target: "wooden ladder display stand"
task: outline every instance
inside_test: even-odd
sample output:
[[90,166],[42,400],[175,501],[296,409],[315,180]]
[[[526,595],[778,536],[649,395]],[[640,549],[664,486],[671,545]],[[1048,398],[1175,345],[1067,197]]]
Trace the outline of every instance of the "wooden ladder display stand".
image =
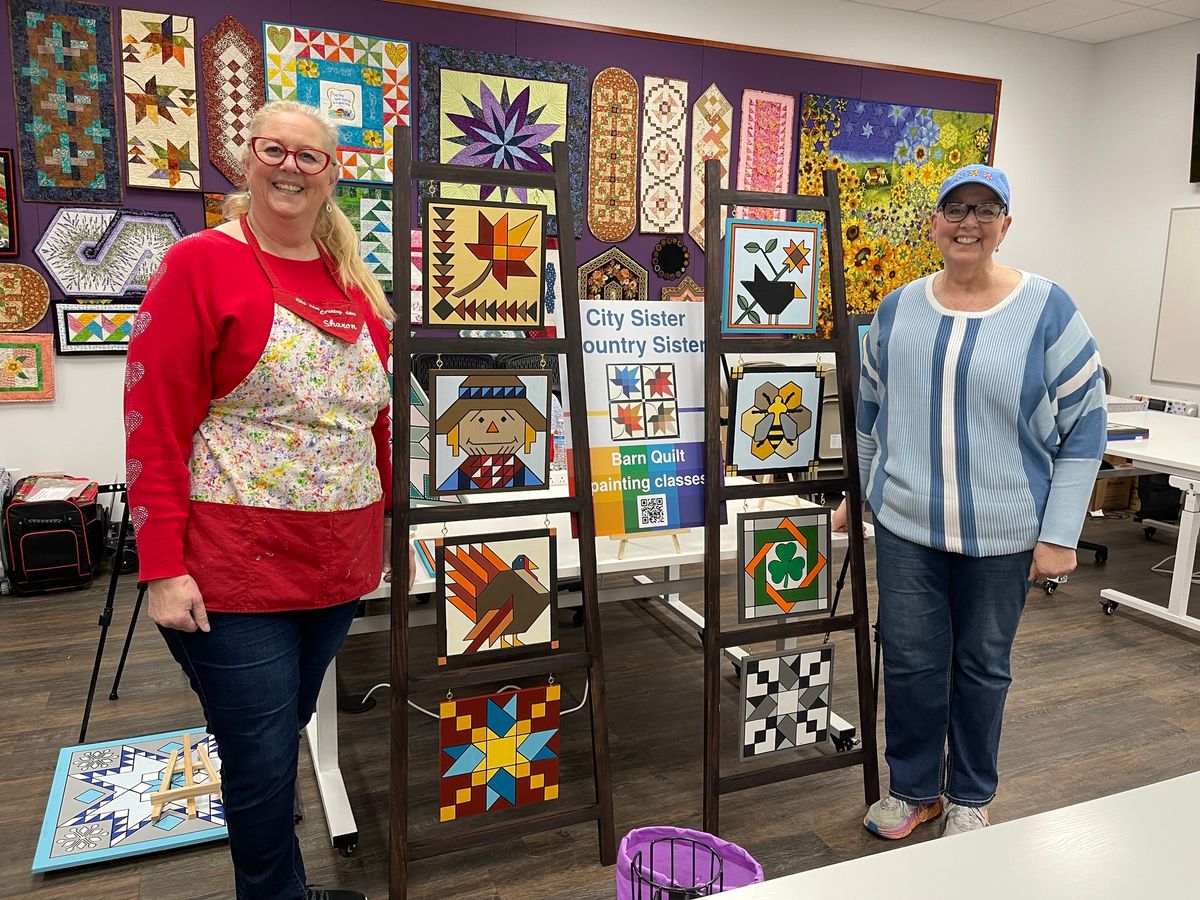
[[[729,353],[832,353],[840,361],[854,358],[847,318],[838,185],[835,172],[824,172],[824,196],[792,195],[731,190],[721,187],[718,160],[707,160],[704,173],[706,194],[705,391],[706,424],[704,601],[706,624],[703,633],[705,710],[703,824],[708,833],[719,834],[719,799],[725,794],[836,769],[862,765],[865,800],[869,805],[880,797],[870,651],[871,640],[865,582],[865,563],[854,404],[840,403],[844,460],[843,476],[726,487],[719,417],[713,412],[721,408],[722,355]],[[811,756],[722,776],[720,763],[722,651],[728,647],[825,634],[846,630],[854,633],[861,740],[860,748],[834,754]],[[785,495],[829,493],[842,490],[848,499],[852,612],[846,614],[722,629],[720,532],[722,509],[726,501]],[[825,213],[835,338],[830,339],[778,337],[767,335],[740,338],[722,336],[720,318],[723,276],[723,208],[735,205],[814,211]],[[837,365],[839,396],[853,397],[852,374],[848,365]]]
[[[616,852],[603,659],[598,604],[594,512],[589,486],[592,482],[586,415],[570,416],[576,496],[497,501],[481,505],[466,504],[413,507],[409,497],[410,457],[407,437],[393,439],[393,580],[391,594],[390,803],[389,897],[400,900],[407,896],[408,862],[591,821],[597,822],[600,861],[606,866],[615,863]],[[588,679],[595,801],[568,805],[556,800],[544,811],[481,825],[463,825],[444,837],[411,840],[408,819],[409,768],[409,697],[418,689],[443,691],[480,683],[546,675],[566,670],[584,671]],[[410,677],[409,650],[409,528],[419,524],[571,512],[577,524],[585,646],[582,651],[562,652]],[[394,133],[393,240],[406,242],[393,258],[405,261],[411,225],[412,184],[419,181],[535,188],[554,191],[560,238],[559,245],[564,336],[552,338],[519,338],[521,351],[565,356],[569,410],[585,411],[583,359],[568,151],[565,142],[552,144],[552,171],[532,172],[457,166],[412,160],[411,127],[397,126]],[[513,350],[514,339],[414,336],[402,320],[393,331],[393,435],[408,436],[411,423],[407,378],[413,353],[499,353]],[[411,289],[410,265],[395,265],[394,292],[403,319]]]
[[[168,803],[186,800],[186,817],[197,816],[196,797],[221,793],[221,781],[202,742],[196,743],[195,750],[197,758],[193,761],[191,735],[185,732],[183,736],[183,748],[170,751],[159,786],[151,796],[151,819],[159,819]],[[177,788],[170,787],[177,772],[184,774],[185,784]],[[208,781],[198,782],[194,779],[197,773],[206,774]]]

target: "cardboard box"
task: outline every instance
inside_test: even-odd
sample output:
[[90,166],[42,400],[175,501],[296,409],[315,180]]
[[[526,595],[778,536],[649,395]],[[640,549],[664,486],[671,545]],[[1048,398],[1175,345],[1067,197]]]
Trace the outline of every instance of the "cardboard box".
[[[1111,512],[1128,510],[1131,506],[1136,482],[1135,477],[1109,477],[1097,480],[1089,504],[1088,511],[1099,510]],[[1114,469],[1131,468],[1133,464],[1127,458],[1106,454],[1103,461],[1112,465]]]

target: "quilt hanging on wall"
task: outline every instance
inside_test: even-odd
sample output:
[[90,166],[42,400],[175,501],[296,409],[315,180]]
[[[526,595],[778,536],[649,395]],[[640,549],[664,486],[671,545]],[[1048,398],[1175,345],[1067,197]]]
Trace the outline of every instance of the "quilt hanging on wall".
[[642,132],[641,179],[641,214],[640,231],[647,233],[684,233],[684,179],[687,142],[688,81],[647,75],[644,79],[644,106]]
[[465,370],[431,369],[430,374],[430,397],[433,414],[435,445],[432,454],[432,482],[435,494],[466,494],[543,489],[547,484],[549,468],[550,370]]
[[231,15],[226,15],[201,40],[201,64],[210,162],[233,184],[238,185],[242,178],[241,152],[249,142],[251,117],[263,105],[266,90],[263,60],[263,46]]
[[[152,818],[152,795],[160,786],[173,751],[182,751],[185,731],[61,748],[32,868],[34,872],[44,872],[178,848],[224,838],[227,834],[221,796],[207,793],[194,799],[195,814],[188,815],[189,800],[167,802],[160,817]],[[192,748],[204,747],[216,771],[221,770],[216,740],[197,727],[186,734]],[[183,788],[187,776],[177,769],[170,785]],[[208,780],[207,772],[196,772],[196,783]]]
[[741,688],[742,712],[741,759],[747,759],[782,750],[820,743],[826,739],[828,733],[833,645],[824,645],[815,648],[769,652],[746,657],[742,664]]
[[[822,173],[826,168],[837,171],[841,203],[847,303],[850,313],[873,313],[884,296],[895,288],[942,268],[941,256],[929,236],[929,222],[941,183],[960,166],[989,160],[993,137],[993,114],[953,111],[814,94],[803,96],[797,193],[823,194]],[[828,280],[821,285],[822,322],[829,322],[830,299]]]
[[112,74],[114,70],[111,11],[108,7],[55,0],[10,0],[14,74],[22,187],[25,200],[38,202],[119,204],[121,200],[116,112]]
[[127,185],[134,187],[200,191],[198,100],[195,51],[195,22],[186,16],[122,9],[120,18]]
[[339,143],[337,154],[340,180],[390,183],[394,125],[410,123],[410,45],[406,41],[341,32],[264,22],[264,43],[268,100],[293,99],[327,112],[339,125]]
[[19,232],[17,224],[15,187],[13,163],[13,151],[9,149],[0,149],[0,258],[19,255]]
[[392,292],[394,264],[392,245],[392,201],[390,188],[379,188],[362,185],[338,185],[335,190],[334,201],[343,211],[358,233],[361,256],[372,274],[380,281],[384,291]]
[[18,263],[0,263],[0,332],[15,332],[26,331],[37,325],[47,313],[50,303],[50,292],[46,281],[36,270]]
[[[705,205],[704,164],[709,159],[717,159],[720,165],[720,183],[722,188],[728,188],[731,159],[733,108],[714,82],[705,91],[695,103],[692,112],[692,150],[689,233],[701,249],[705,249]],[[722,220],[722,235],[726,226]]]
[[727,222],[721,310],[721,329],[723,334],[756,333],[792,334],[812,334],[817,330],[818,264],[822,228],[821,224],[733,219]]
[[577,274],[579,300],[643,301],[648,299],[648,271],[618,247],[612,247],[580,266]]
[[[565,140],[569,149],[570,189],[576,238],[582,233],[582,186],[589,103],[587,68],[548,61],[424,44],[419,49],[420,108],[419,131],[419,158],[449,164],[546,173],[552,169],[551,143]],[[512,187],[441,184],[439,196],[452,199],[488,199],[545,205],[550,213],[549,234],[559,233],[553,191]],[[431,197],[436,185],[422,183],[423,195]]]
[[748,368],[737,366],[731,372],[730,412],[726,445],[728,475],[776,473],[806,474],[815,470],[820,411],[824,380],[815,366],[779,366]]
[[559,788],[559,739],[561,688],[557,683],[530,688],[444,701],[439,707],[440,763],[440,820],[444,822],[486,812],[492,812],[557,799]]
[[438,665],[455,662],[487,661],[500,654],[529,647],[557,649],[557,567],[555,530],[551,528],[493,535],[445,538],[436,541],[436,598],[438,621]]
[[114,354],[127,352],[134,320],[138,312],[138,305],[117,303],[105,304],[91,304],[59,302],[54,304],[56,349],[59,354]]
[[828,509],[772,511],[739,514],[737,521],[738,547],[738,622],[751,623],[764,618],[827,612],[830,605],[830,514]]
[[[786,192],[789,183],[794,143],[793,127],[794,123],[795,97],[756,90],[744,90],[742,100],[741,123],[737,184],[737,190],[778,193]],[[736,215],[742,218],[758,220],[786,220],[786,210],[763,207],[743,207],[736,208]]]
[[588,214],[589,229],[598,240],[611,243],[623,240],[631,234],[636,224],[637,212],[637,146],[640,101],[637,83],[630,73],[620,68],[610,67],[601,71],[593,81],[591,99],[591,124],[589,141]]
[[424,281],[424,323],[429,326],[523,329],[539,329],[544,323],[546,207],[478,201],[446,201],[430,198],[425,203],[423,250],[427,277]]
[[50,401],[55,399],[55,373],[51,334],[18,334],[0,333],[0,403],[35,401]]

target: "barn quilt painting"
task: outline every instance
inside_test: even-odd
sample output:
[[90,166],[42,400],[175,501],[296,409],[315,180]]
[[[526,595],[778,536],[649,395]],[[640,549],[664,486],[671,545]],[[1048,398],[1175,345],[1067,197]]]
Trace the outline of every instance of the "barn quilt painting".
[[739,514],[737,521],[738,547],[738,622],[751,623],[765,618],[827,612],[830,605],[830,513],[827,508],[806,510],[772,511]]
[[201,65],[210,161],[232,184],[238,185],[242,179],[241,153],[249,143],[251,118],[264,102],[265,91],[264,56],[261,43],[245,29],[235,17],[227,14],[201,40]]
[[[151,796],[159,787],[172,750],[182,750],[185,732],[181,731],[61,748],[33,864],[33,872],[44,872],[188,846],[227,837],[223,805],[219,796],[205,795],[195,799],[196,816],[187,816],[187,800],[168,802],[158,820],[151,818]],[[215,769],[220,770],[219,753],[214,739],[199,728],[188,731],[191,747],[204,746]],[[183,787],[186,776],[177,770],[170,786]],[[207,779],[207,774],[199,773],[197,783]]]
[[427,326],[526,329],[540,328],[544,323],[544,264],[546,248],[546,207],[476,201],[455,201],[428,199],[425,206],[423,249],[425,258],[424,321]]
[[134,187],[200,191],[198,100],[194,19],[186,16],[122,9],[120,21],[127,185]]
[[559,740],[561,689],[557,683],[530,688],[444,701],[440,706],[440,748],[439,817],[442,822],[557,799],[559,790]]
[[[841,205],[847,304],[850,313],[873,313],[884,296],[894,289],[941,268],[941,257],[929,235],[929,221],[941,182],[962,165],[990,161],[994,123],[991,113],[953,111],[808,93],[803,97],[797,193],[815,195],[823,194],[822,173],[826,168],[837,171]],[[831,330],[829,285],[827,280],[821,286],[821,336],[828,337]],[[822,266],[827,265],[827,248],[822,247]]]
[[833,645],[823,645],[814,648],[770,652],[748,656],[742,661],[741,690],[742,732],[740,743],[742,759],[748,759],[779,751],[820,743],[828,737]]
[[822,229],[819,224],[732,219],[727,222],[721,314],[721,329],[724,334],[752,333],[813,334],[817,329],[818,263]]
[[728,475],[770,473],[810,474],[815,471],[820,410],[824,381],[816,366],[779,366],[748,368],[739,367],[732,368],[729,424],[726,443]]
[[558,648],[556,615],[557,575],[555,529],[543,529],[497,535],[445,538],[435,543],[439,663],[486,661],[502,653],[533,647]]
[[18,143],[24,200],[34,202],[116,204],[122,202],[113,79],[112,14],[109,7],[55,0],[11,0],[9,5],[12,30],[14,89],[17,105]]
[[340,180],[391,183],[393,131],[396,124],[410,124],[410,44],[403,40],[264,22],[267,100],[292,99],[325,111],[339,124],[338,166]]
[[134,320],[139,308],[137,304],[112,303],[108,304],[91,304],[59,302],[54,305],[56,350],[60,354],[114,354],[127,352]]
[[[561,140],[567,142],[570,167],[570,189],[576,236],[581,234],[584,149],[587,134],[589,101],[588,68],[549,61],[424,44],[419,49],[420,108],[419,129],[419,159],[460,165],[537,172],[551,171],[551,143]],[[442,197],[525,202],[545,205],[549,211],[549,234],[559,233],[553,193],[536,189],[441,184]],[[435,186],[428,183],[421,185],[426,197],[431,196]]]

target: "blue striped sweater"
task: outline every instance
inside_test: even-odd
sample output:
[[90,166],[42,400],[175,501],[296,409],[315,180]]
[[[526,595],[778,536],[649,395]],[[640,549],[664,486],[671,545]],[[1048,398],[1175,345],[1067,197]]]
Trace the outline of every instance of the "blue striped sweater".
[[1040,276],[1024,273],[1016,290],[987,312],[955,312],[939,306],[932,292],[933,275],[919,279],[888,295],[881,303],[864,344],[857,426],[863,494],[880,523],[898,536],[918,544],[972,556],[1004,555],[1029,550],[1039,541],[1075,547],[1107,438],[1104,386],[1097,345],[1073,302],[1059,286]]

